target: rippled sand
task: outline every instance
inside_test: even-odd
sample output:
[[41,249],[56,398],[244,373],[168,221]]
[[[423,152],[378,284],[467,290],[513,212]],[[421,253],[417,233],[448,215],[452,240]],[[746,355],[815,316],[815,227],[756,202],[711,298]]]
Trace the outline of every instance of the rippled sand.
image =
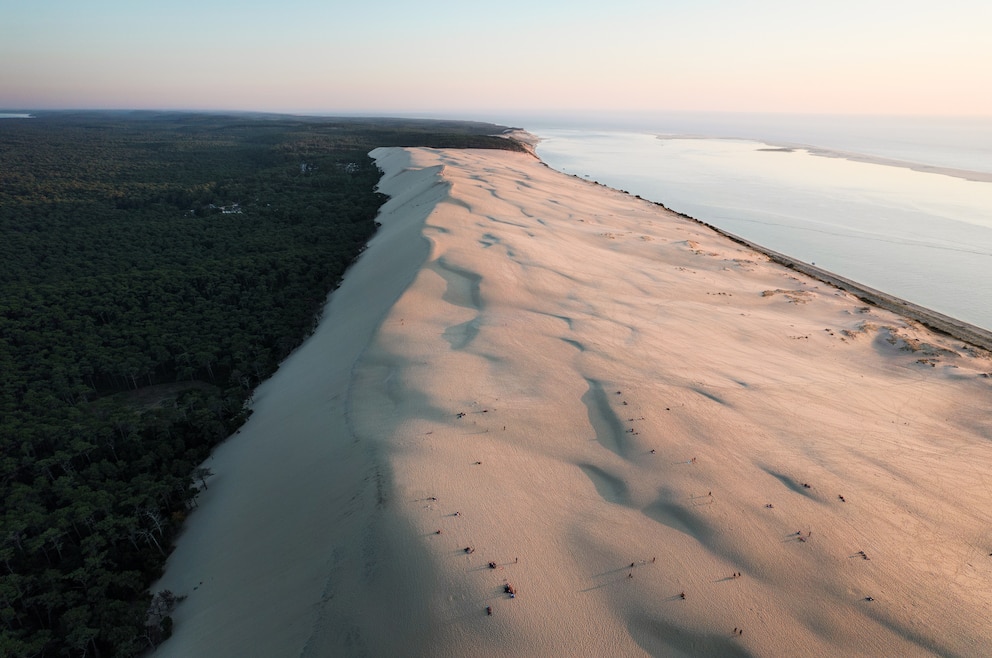
[[382,213],[383,229],[333,297],[318,333],[259,392],[254,417],[208,464],[217,474],[160,584],[190,595],[176,613],[176,634],[160,655],[434,655],[438,656],[547,655],[982,655],[992,644],[992,421],[989,414],[992,365],[988,353],[942,337],[797,273],[653,204],[553,171],[531,156],[503,152],[380,149],[373,153],[385,173],[380,189],[392,197]]

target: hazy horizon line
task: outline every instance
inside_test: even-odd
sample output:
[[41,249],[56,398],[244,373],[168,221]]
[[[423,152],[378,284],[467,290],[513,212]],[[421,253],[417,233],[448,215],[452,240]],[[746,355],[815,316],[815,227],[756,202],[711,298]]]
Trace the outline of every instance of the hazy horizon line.
[[220,114],[251,114],[326,117],[436,118],[454,120],[464,117],[472,117],[464,120],[479,120],[480,116],[514,116],[540,118],[567,117],[571,118],[632,117],[721,115],[744,116],[834,117],[871,118],[992,120],[992,115],[975,114],[904,113],[882,112],[810,112],[806,111],[683,109],[576,109],[572,108],[550,109],[507,109],[490,111],[474,110],[438,110],[350,109],[279,109],[182,107],[72,106],[31,106],[25,107],[0,107],[0,114],[16,114],[74,112],[136,112]]

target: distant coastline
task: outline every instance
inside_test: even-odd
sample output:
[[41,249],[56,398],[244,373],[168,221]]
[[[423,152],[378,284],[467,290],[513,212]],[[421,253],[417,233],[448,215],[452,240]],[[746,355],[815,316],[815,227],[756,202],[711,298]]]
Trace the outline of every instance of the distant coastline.
[[717,139],[724,139],[763,143],[767,146],[756,150],[767,152],[778,152],[789,153],[797,151],[804,151],[813,156],[844,159],[849,161],[903,168],[925,173],[945,175],[970,181],[981,182],[992,182],[992,172],[986,172],[924,164],[880,156],[870,155],[793,143],[777,143],[772,140],[760,140],[748,138],[734,138],[730,137],[714,138],[707,136],[667,135],[655,135],[658,140]]
[[[649,200],[638,195],[572,174],[567,174],[581,180],[639,198],[706,227],[721,235],[761,253],[773,261],[834,287],[852,294],[867,303],[893,312],[920,323],[928,328],[992,352],[992,332],[980,327],[860,283],[809,263],[768,248],[684,213],[670,209],[662,203]],[[805,150],[814,155],[842,158],[916,169],[916,165],[878,158],[833,152],[829,150],[798,146],[767,149],[777,151]],[[541,138],[524,130],[514,129],[503,136],[521,143],[538,159],[534,148]],[[918,170],[933,173],[947,173],[936,166]],[[992,183],[992,175],[979,172],[963,172],[987,177]],[[658,136],[659,140],[675,138]]]

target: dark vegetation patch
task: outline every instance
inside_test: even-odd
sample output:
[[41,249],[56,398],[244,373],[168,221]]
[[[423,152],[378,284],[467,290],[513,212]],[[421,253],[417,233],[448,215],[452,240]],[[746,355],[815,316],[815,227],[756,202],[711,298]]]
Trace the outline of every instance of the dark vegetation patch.
[[170,113],[42,113],[31,119],[0,122],[0,501],[0,654],[7,656],[132,656],[162,641],[171,630],[170,612],[178,597],[166,591],[153,599],[146,589],[160,575],[173,541],[208,474],[197,468],[211,449],[245,422],[253,389],[314,330],[326,298],[375,231],[375,216],[385,198],[373,190],[381,174],[366,153],[376,146],[484,147],[523,150],[520,145],[491,135],[503,127],[460,122]]

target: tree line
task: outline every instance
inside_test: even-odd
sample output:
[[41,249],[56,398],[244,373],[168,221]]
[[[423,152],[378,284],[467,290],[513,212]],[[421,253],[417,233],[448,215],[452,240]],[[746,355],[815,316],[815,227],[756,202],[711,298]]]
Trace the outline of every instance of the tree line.
[[173,540],[195,501],[205,473],[195,470],[213,448],[248,419],[250,394],[317,325],[326,298],[375,231],[375,216],[385,198],[374,190],[380,174],[367,152],[380,145],[523,149],[515,142],[489,136],[502,127],[476,123],[161,113],[39,113],[34,119],[0,120],[0,431],[0,656],[132,656],[162,641],[171,630],[170,610],[178,597],[166,591],[153,598],[147,589],[160,575]]

